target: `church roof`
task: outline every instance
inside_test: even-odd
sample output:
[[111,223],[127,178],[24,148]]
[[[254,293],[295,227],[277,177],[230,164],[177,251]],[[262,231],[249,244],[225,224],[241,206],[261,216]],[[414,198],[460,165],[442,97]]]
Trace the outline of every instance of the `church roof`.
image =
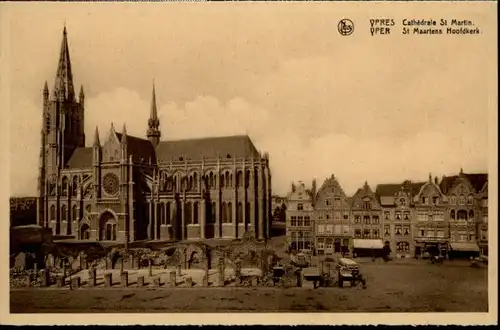
[[138,161],[149,162],[150,157],[152,164],[156,163],[155,150],[153,146],[149,140],[140,138],[134,136],[128,135],[124,135],[121,133],[116,133],[116,134],[121,143],[123,136],[125,136],[127,145],[127,151],[130,156],[131,154],[134,161]]
[[[228,158],[247,158],[259,158],[259,154],[257,150],[249,137],[245,135],[239,136],[214,137],[182,140],[166,141],[161,141],[155,150],[152,144],[149,140],[140,138],[133,136],[116,133],[120,143],[125,136],[127,145],[128,153],[132,155],[134,161],[138,161],[149,162],[150,157],[152,163],[155,164],[157,160],[167,162],[171,160],[178,161],[181,157],[186,160],[200,160],[203,156],[205,159]],[[93,147],[76,148],[68,163],[69,168],[87,168],[92,166],[93,156]]]
[[93,156],[93,148],[91,147],[86,147],[82,148],[76,148],[69,160],[67,165],[71,168],[88,168],[92,166]]
[[249,137],[245,135],[239,135],[235,136],[215,137],[169,141],[161,141],[156,148],[156,154],[158,161],[162,161],[167,162],[171,159],[175,161],[181,158],[186,160],[206,158],[211,159],[215,159],[219,157],[224,158],[259,158],[259,154],[257,150]]

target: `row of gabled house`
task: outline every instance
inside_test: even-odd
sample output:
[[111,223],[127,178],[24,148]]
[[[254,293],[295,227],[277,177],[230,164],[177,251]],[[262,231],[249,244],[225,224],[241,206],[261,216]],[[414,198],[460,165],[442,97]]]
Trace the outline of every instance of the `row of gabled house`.
[[429,175],[429,179],[424,182],[405,181],[397,184],[378,184],[373,191],[367,182],[351,196],[347,196],[334,175],[326,179],[317,190],[315,179],[310,189],[302,182],[292,185],[292,191],[287,195],[286,232],[289,249],[294,250],[310,249],[319,255],[331,255],[339,252],[360,254],[368,252],[381,251],[384,245],[389,245],[393,256],[400,257],[422,256],[425,252],[450,256],[468,254],[487,253],[488,241],[488,174],[466,174],[461,170],[457,176],[443,176],[440,180]]

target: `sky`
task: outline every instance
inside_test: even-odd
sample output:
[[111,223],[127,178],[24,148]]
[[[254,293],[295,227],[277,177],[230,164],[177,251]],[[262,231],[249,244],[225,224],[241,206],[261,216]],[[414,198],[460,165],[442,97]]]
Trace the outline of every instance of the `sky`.
[[[491,139],[491,113],[497,109],[496,72],[496,18],[491,5],[436,7],[375,4],[371,7],[340,3],[304,4],[147,4],[11,4],[3,6],[3,19],[8,18],[8,38],[3,38],[2,51],[9,65],[7,77],[10,105],[10,189],[13,196],[35,195],[42,120],[42,89],[46,79],[52,92],[64,23],[67,27],[75,90],[82,85],[86,93],[85,122],[86,143],[91,146],[96,125],[104,141],[113,122],[119,131],[125,122],[128,134],[145,137],[154,78],[162,139],[174,139],[241,134],[248,134],[258,149],[270,155],[273,193],[284,195],[290,190],[292,181],[304,181],[308,186],[314,177],[319,185],[333,173],[347,194],[352,194],[367,181],[374,189],[377,184],[427,180],[428,176],[455,175],[461,169],[471,173],[488,171],[488,144]],[[483,32],[476,36],[402,36],[400,21],[404,18],[429,18],[429,8],[433,8],[434,17],[472,19]],[[369,18],[394,17],[398,25],[390,36],[371,37],[369,31]],[[355,21],[355,31],[350,37],[340,36],[336,24],[344,16]]]

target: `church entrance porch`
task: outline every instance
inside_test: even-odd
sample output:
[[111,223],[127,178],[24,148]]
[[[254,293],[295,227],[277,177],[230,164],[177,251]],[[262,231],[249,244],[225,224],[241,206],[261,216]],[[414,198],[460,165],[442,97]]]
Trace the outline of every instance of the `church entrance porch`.
[[90,238],[90,226],[87,224],[85,223],[81,225],[80,232],[80,239],[83,240],[89,240]]
[[104,241],[117,241],[117,227],[118,223],[114,215],[111,212],[107,211],[101,215],[99,222],[99,240]]

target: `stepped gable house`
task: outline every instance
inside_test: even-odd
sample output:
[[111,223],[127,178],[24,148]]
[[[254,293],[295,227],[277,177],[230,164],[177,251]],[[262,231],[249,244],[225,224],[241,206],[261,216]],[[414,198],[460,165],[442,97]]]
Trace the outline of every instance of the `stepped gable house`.
[[407,180],[402,183],[396,184],[381,184],[377,185],[376,192],[379,202],[383,210],[383,238],[384,242],[389,243],[392,253],[399,257],[410,257],[415,255],[415,225],[413,219],[415,219],[415,205],[414,198],[420,191],[425,182],[412,182]]
[[54,235],[71,236],[80,240],[130,242],[140,240],[173,240],[223,238],[233,239],[243,236],[244,231],[252,231],[259,240],[268,237],[271,214],[271,177],[268,154],[260,154],[248,136],[232,136],[173,141],[161,141],[160,123],[157,114],[155,90],[153,85],[151,109],[145,138],[135,137],[127,134],[125,125],[120,133],[112,126],[103,142],[96,127],[92,147],[85,147],[86,137],[84,133],[85,95],[82,87],[77,100],[74,87],[66,28],[64,29],[54,89],[50,92],[46,82],[43,92],[43,125],[41,137],[37,208],[37,221],[39,225],[52,229]]
[[350,201],[336,178],[333,174],[323,182],[315,197],[315,203],[316,239],[316,246],[318,255],[329,255],[340,252],[347,252],[349,248],[351,235],[350,230],[349,216],[350,210]]

